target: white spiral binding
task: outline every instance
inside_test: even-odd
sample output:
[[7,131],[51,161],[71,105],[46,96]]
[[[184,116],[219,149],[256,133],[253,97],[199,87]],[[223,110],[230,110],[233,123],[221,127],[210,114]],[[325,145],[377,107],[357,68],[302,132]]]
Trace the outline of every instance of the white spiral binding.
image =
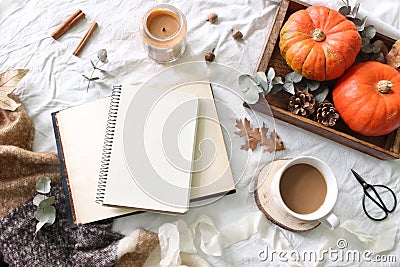
[[108,116],[106,131],[104,140],[102,156],[101,164],[98,183],[97,188],[96,198],[95,202],[99,204],[103,203],[106,186],[108,175],[109,166],[114,135],[116,122],[120,99],[122,88],[122,86],[114,86],[113,88]]

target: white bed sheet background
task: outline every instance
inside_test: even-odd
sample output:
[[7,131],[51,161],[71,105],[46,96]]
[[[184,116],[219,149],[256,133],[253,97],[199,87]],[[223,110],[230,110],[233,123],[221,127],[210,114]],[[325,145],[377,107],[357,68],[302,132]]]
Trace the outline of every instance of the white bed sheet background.
[[[156,3],[165,2],[175,5],[183,11],[188,21],[187,49],[183,57],[175,64],[203,59],[205,52],[216,47],[217,62],[235,68],[244,73],[253,73],[278,5],[278,1],[186,1],[182,0],[160,1],[76,1],[2,0],[0,4],[0,72],[18,68],[31,69],[15,92],[22,100],[34,121],[36,129],[34,151],[56,151],[49,113],[110,95],[112,84],[140,84],[153,75],[173,64],[161,65],[149,59],[143,49],[139,31],[139,21],[144,12]],[[321,227],[307,233],[297,234],[277,228],[258,213],[253,200],[248,197],[246,182],[251,180],[250,174],[238,185],[238,192],[206,207],[191,209],[187,215],[178,217],[154,214],[143,214],[117,219],[114,224],[114,230],[128,234],[138,227],[159,231],[166,244],[180,233],[181,243],[177,248],[189,252],[194,252],[190,231],[184,227],[203,220],[198,228],[194,242],[199,253],[206,257],[211,264],[220,266],[265,265],[270,261],[261,262],[256,255],[267,246],[271,249],[293,249],[297,251],[337,249],[336,242],[339,238],[346,238],[349,249],[382,251],[384,255],[395,255],[400,263],[399,234],[397,230],[399,223],[399,209],[385,221],[378,223],[367,219],[361,208],[362,189],[350,174],[350,168],[354,168],[367,176],[372,183],[377,182],[389,185],[399,196],[400,160],[382,161],[277,120],[277,131],[288,148],[276,154],[278,158],[311,155],[322,159],[330,165],[338,180],[340,193],[334,211],[341,218],[342,226],[334,231]],[[395,38],[400,38],[400,4],[398,0],[361,1],[361,13],[368,16],[379,31]],[[107,48],[110,62],[102,67],[108,71],[86,91],[87,82],[80,75],[91,73],[90,59],[95,59],[97,51],[102,48]],[[56,42],[50,37],[50,33],[70,14],[80,7],[86,14],[86,18]],[[78,59],[71,54],[92,20],[98,21],[99,27]],[[228,126],[229,134],[234,133],[234,120],[249,113],[240,105],[236,105],[234,113],[220,114],[222,123]],[[240,29],[246,38],[242,43],[235,42],[229,35],[232,28]],[[242,139],[233,136],[232,152],[247,157],[247,153],[239,149]],[[325,5],[337,9],[342,1],[323,1],[311,0],[306,2]],[[204,22],[210,12],[218,13],[220,20],[215,26]],[[250,154],[250,165],[255,170],[260,150]],[[245,239],[224,250],[221,256],[211,256],[220,250],[213,245],[224,246]],[[346,265],[350,262],[335,262],[325,261],[320,264],[328,266]],[[216,91],[216,98],[229,103],[229,97]],[[166,257],[164,263],[174,262],[173,258]],[[241,171],[232,165],[234,175]],[[261,120],[267,120],[263,115],[255,115]],[[199,246],[201,236],[205,244]],[[301,263],[308,266],[316,263]],[[211,220],[216,228],[210,227]],[[360,265],[354,261],[351,265]],[[275,260],[274,264],[282,263]]]

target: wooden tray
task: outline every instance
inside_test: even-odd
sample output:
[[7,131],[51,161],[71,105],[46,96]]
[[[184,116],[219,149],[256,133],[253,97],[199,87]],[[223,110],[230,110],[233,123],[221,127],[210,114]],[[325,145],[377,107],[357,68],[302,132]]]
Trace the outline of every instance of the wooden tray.
[[[273,95],[267,95],[267,99],[260,99],[255,105],[244,105],[264,114],[266,111],[265,106],[268,102],[274,117],[339,143],[381,159],[391,159],[400,158],[399,150],[400,148],[400,128],[387,135],[376,137],[366,137],[354,132],[340,119],[333,128],[327,127],[312,120],[294,114],[287,110],[289,94],[283,91]],[[309,5],[300,1],[294,0],[282,0],[279,8],[275,16],[274,23],[264,45],[263,52],[258,62],[255,72],[261,71],[266,72],[269,67],[273,67],[277,76],[283,77],[288,73],[292,71],[283,58],[280,53],[279,46],[279,33],[281,28],[290,15],[296,11],[307,8]],[[377,38],[382,40],[389,49],[395,41],[395,40],[381,34],[377,33]],[[330,81],[332,89],[335,81]]]

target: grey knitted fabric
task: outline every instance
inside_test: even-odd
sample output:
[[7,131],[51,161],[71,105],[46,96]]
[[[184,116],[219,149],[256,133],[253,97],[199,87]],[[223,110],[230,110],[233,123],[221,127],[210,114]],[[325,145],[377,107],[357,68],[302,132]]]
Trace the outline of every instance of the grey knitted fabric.
[[55,196],[56,200],[55,206],[57,213],[57,218],[53,225],[43,227],[38,233],[34,241],[33,239],[36,225],[36,221],[33,214],[36,209],[31,200],[25,203],[0,220],[0,251],[2,251],[5,261],[11,266],[83,266],[87,267],[96,266],[111,266],[115,264],[116,260],[117,241],[124,237],[117,233],[111,231],[111,221],[100,223],[94,223],[71,228],[66,212],[65,197],[60,184],[52,186],[50,195]]

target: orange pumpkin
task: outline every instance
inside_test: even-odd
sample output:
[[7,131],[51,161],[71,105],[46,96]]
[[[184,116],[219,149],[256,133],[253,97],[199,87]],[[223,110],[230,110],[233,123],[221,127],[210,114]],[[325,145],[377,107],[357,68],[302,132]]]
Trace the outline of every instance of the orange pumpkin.
[[382,63],[371,61],[357,64],[352,67],[338,80],[332,93],[334,104],[341,117],[348,126],[354,131],[366,136],[378,136],[387,134],[400,127],[400,73],[394,68]]
[[292,14],[281,29],[279,46],[281,54],[291,68],[296,72],[309,79],[314,80],[321,81],[334,79],[340,77],[354,62],[356,57],[362,46],[362,41],[355,25],[335,10],[322,6],[311,6],[304,10],[300,10]]

